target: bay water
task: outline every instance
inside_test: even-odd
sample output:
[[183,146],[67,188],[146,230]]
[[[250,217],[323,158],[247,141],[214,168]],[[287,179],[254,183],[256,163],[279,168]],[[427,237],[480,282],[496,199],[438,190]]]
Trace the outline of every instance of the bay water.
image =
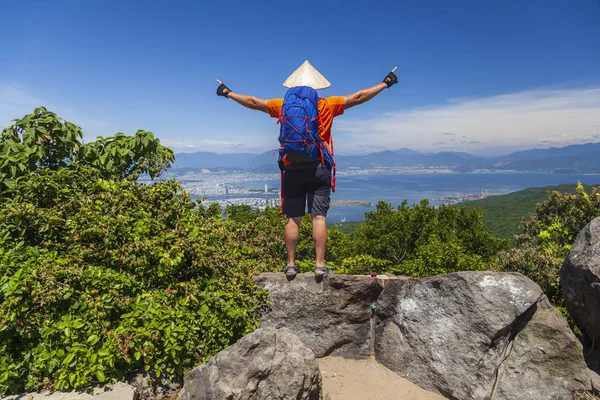
[[[450,197],[464,196],[470,194],[479,194],[483,191],[491,195],[505,194],[532,187],[540,187],[564,184],[574,184],[580,181],[585,184],[592,185],[600,185],[600,175],[506,172],[500,173],[493,173],[410,173],[387,175],[383,174],[342,176],[337,176],[337,190],[332,195],[332,200],[352,200],[372,203],[370,207],[362,206],[352,206],[332,205],[328,215],[328,221],[332,222],[347,221],[356,221],[364,219],[364,213],[374,209],[378,201],[386,201],[396,207],[406,199],[409,204],[415,204],[426,198],[432,206],[441,204],[443,198]],[[269,188],[280,188],[280,180],[246,182],[235,185],[248,188],[261,189],[266,183]]]

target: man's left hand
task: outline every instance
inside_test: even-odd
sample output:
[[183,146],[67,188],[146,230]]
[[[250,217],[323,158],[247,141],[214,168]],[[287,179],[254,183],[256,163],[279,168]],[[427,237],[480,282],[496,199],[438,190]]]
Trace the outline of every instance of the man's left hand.
[[398,79],[395,73],[396,68],[393,69],[384,79],[383,81],[387,86],[389,88],[395,84],[398,83]]

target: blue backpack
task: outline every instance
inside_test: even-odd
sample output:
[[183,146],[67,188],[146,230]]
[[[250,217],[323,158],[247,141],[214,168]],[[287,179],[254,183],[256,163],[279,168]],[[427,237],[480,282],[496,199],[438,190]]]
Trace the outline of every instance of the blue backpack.
[[333,158],[324,145],[320,138],[318,130],[319,119],[318,114],[318,96],[315,89],[305,86],[297,86],[288,90],[285,95],[280,119],[279,152],[279,164],[282,169],[284,156],[289,163],[313,162],[319,160],[331,166],[333,165]]

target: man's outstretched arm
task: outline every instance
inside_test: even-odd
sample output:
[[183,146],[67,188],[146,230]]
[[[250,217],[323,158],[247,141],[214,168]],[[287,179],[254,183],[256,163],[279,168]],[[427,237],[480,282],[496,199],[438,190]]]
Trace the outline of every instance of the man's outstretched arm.
[[390,87],[399,81],[394,73],[396,69],[395,67],[386,77],[383,82],[379,84],[369,88],[361,90],[350,95],[344,96],[345,101],[344,108],[346,110],[357,105],[364,103],[370,100],[380,93],[385,89]]
[[251,109],[256,110],[262,111],[268,114],[267,102],[265,99],[254,97],[256,96],[251,96],[239,94],[232,91],[226,86],[222,82],[218,81],[220,84],[217,90],[217,95],[232,99],[239,104]]

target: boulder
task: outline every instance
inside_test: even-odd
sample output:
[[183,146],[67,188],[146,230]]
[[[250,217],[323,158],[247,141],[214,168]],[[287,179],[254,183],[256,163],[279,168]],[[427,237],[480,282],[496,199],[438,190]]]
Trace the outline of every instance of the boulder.
[[257,400],[298,399],[319,400],[322,379],[314,353],[308,348],[288,329],[267,328],[258,330],[244,337],[233,345],[220,352],[204,364],[195,368],[184,377],[184,385],[177,399],[184,400],[244,400],[248,399]]
[[514,327],[523,315],[536,304],[543,294],[538,285],[520,274],[464,272],[435,277],[387,282],[386,288],[378,302],[376,333],[376,357],[383,365],[425,388],[437,391],[449,398],[468,399],[482,399],[489,395],[495,382],[496,369],[504,356]]
[[263,273],[256,278],[257,287],[269,290],[270,309],[262,318],[261,327],[286,327],[292,330],[305,345],[312,349],[316,356],[320,358],[329,355],[347,358],[366,359],[370,354],[370,334],[371,306],[377,299],[383,289],[379,281],[366,276],[344,275],[331,275],[319,280],[312,273],[298,274],[294,280],[288,282],[283,273]]
[[595,218],[579,233],[560,271],[560,279],[566,306],[575,323],[588,337],[594,343],[596,348],[600,348],[600,299],[600,218]]
[[531,318],[523,328],[516,333],[509,356],[501,366],[500,376],[495,399],[510,399],[519,398],[542,399],[571,399],[572,392],[590,389],[594,374],[586,368],[580,343],[571,332],[564,318],[557,313],[555,309],[544,296],[529,312]]
[[318,282],[311,276],[298,275],[295,281],[288,282],[283,274],[264,274],[257,278],[258,285],[269,290],[270,309],[263,317],[261,326],[288,327],[319,356],[334,355],[349,358],[364,358],[371,354],[384,366],[426,389],[435,391],[450,399],[570,399],[573,391],[591,389],[590,379],[579,342],[561,316],[550,304],[538,285],[519,273],[461,272],[443,276],[420,278],[331,275]]

